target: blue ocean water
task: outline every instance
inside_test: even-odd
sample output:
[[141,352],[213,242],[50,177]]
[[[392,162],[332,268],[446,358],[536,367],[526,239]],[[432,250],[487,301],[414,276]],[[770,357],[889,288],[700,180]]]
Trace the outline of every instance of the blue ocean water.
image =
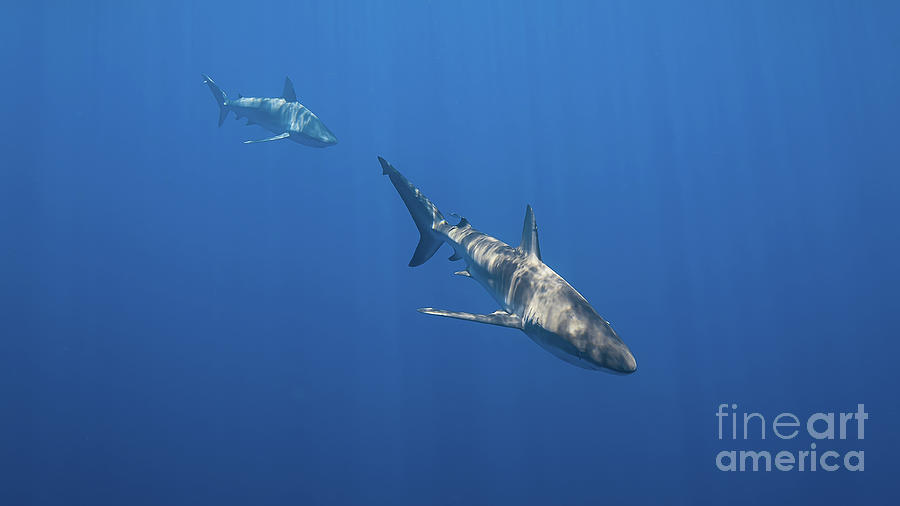
[[[893,504],[900,453],[897,357],[900,129],[900,3],[884,1],[706,2],[393,2],[356,0],[323,2],[9,2],[0,18],[3,164],[0,173],[0,505],[379,504]],[[418,237],[408,213],[375,160],[379,154],[393,163],[446,213],[461,213],[482,231],[518,245],[526,203],[535,208],[544,260],[578,289],[613,325],[638,359],[635,375],[613,376],[575,368],[546,353],[518,331],[420,315],[417,306],[491,313],[497,306],[477,284],[454,276],[447,247],[421,268],[406,267]],[[819,450],[865,451],[865,471],[722,472],[715,465],[720,450],[810,450],[811,438],[738,440],[718,439],[716,411],[722,403],[767,416],[867,410],[865,439],[818,441]],[[339,145],[319,150],[284,141],[243,146],[268,134],[230,119],[222,128],[200,72],[210,74],[230,95],[278,96],[285,76],[293,78],[299,98],[337,134]]]

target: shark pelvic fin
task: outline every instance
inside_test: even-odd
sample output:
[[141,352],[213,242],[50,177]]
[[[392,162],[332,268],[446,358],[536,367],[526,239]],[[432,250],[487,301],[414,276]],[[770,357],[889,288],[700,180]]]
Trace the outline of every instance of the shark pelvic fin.
[[278,140],[286,138],[290,136],[290,132],[285,132],[269,138],[257,140],[250,140],[244,141],[244,144],[256,143],[272,141]]
[[448,260],[453,261],[461,260],[463,257],[459,253],[455,252],[448,258]]
[[533,210],[529,204],[526,209],[526,213],[523,226],[522,241],[519,247],[519,249],[529,255],[536,256],[538,260],[542,260],[538,238],[538,232]]
[[521,318],[513,314],[500,310],[494,312],[488,315],[477,314],[428,308],[421,308],[417,310],[422,313],[427,314],[483,323],[500,326],[513,328],[522,330],[523,326]]
[[467,270],[463,270],[455,272],[454,271],[454,275],[456,275],[466,277],[471,277],[471,273]]
[[285,79],[283,94],[283,98],[288,102],[298,102],[298,100],[291,80],[287,76]]

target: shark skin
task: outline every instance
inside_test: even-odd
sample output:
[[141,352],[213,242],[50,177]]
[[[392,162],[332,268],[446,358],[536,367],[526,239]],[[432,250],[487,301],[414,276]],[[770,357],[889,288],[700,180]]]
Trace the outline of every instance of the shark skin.
[[444,242],[455,250],[449,260],[463,260],[467,268],[455,274],[474,279],[486,289],[502,309],[487,315],[427,308],[418,309],[422,313],[519,329],[536,343],[562,360],[583,368],[618,374],[630,374],[636,370],[636,361],[630,350],[611,327],[570,284],[542,261],[533,210],[527,205],[521,246],[513,247],[472,227],[464,217],[455,225],[451,225],[434,205],[391,164],[379,157],[379,161],[410,212],[422,236],[409,265],[415,267],[430,259]]
[[239,95],[237,99],[230,100],[209,76],[202,75],[205,84],[209,87],[220,110],[219,127],[223,124],[228,112],[234,112],[236,119],[247,118],[247,125],[258,125],[274,133],[272,137],[256,140],[247,140],[245,144],[288,139],[298,143],[314,147],[328,147],[337,143],[337,138],[313,112],[298,102],[291,80],[285,77],[283,97],[267,98],[243,97]]

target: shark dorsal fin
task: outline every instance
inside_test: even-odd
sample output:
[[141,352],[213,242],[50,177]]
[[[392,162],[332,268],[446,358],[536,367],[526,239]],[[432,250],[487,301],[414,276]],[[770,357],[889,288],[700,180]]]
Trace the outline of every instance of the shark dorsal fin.
[[461,229],[471,227],[470,223],[469,222],[466,218],[459,215],[455,213],[450,213],[453,217],[457,218],[460,220],[457,225],[454,226]]
[[285,79],[283,94],[283,98],[288,102],[297,102],[298,100],[291,80],[287,76]]
[[522,241],[518,248],[527,254],[536,256],[538,260],[542,260],[540,250],[537,227],[532,207],[528,204],[523,226]]

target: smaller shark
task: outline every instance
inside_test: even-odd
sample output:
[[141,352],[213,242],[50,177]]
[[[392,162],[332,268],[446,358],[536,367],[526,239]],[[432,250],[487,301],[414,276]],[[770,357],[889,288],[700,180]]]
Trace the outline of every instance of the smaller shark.
[[201,75],[211,91],[220,111],[218,125],[222,125],[229,111],[234,112],[236,119],[247,117],[247,125],[258,125],[276,134],[272,137],[256,140],[246,140],[244,144],[272,141],[286,138],[305,145],[316,147],[327,147],[337,143],[337,138],[313,112],[299,103],[291,80],[286,76],[282,98],[262,98],[244,97],[239,94],[237,99],[229,100],[226,95],[208,75]]
[[534,215],[531,205],[527,205],[521,245],[513,247],[473,228],[464,217],[455,226],[448,223],[435,205],[386,160],[378,156],[384,174],[388,176],[408,209],[420,233],[420,240],[409,265],[414,268],[431,258],[445,241],[455,250],[450,260],[465,260],[466,268],[454,274],[474,279],[480,283],[502,308],[488,315],[428,308],[418,309],[421,313],[519,329],[539,345],[562,360],[583,368],[627,375],[637,369],[635,358],[607,321],[597,313],[580,293],[542,261]]

